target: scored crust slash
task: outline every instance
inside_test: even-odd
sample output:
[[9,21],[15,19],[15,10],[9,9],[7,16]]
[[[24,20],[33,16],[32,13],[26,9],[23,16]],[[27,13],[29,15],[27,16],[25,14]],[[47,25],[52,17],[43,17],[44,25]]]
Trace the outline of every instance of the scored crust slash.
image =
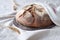
[[19,35],[20,33],[20,32],[17,28],[13,27],[7,27],[10,29],[18,33]]

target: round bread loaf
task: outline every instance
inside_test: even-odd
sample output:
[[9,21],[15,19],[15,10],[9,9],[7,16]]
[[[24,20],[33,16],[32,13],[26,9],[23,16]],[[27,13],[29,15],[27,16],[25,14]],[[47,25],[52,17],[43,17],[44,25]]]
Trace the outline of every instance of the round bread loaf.
[[23,25],[27,27],[36,28],[45,28],[50,26],[54,24],[53,23],[50,18],[46,11],[41,5],[33,4],[31,5],[25,6],[23,9],[16,14],[16,20],[18,23]]

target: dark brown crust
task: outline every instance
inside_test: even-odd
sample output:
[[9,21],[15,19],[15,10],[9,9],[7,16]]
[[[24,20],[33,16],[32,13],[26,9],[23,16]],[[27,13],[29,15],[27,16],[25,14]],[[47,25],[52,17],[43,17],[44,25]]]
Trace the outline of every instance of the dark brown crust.
[[[47,12],[42,15],[44,16],[39,15],[41,16],[37,15],[37,13],[35,13],[35,11],[36,7],[33,5],[31,5],[31,7],[25,11],[24,12],[23,14],[19,16],[20,20],[19,20],[15,19],[18,21],[20,22],[18,23],[20,23],[28,27],[37,28],[44,28],[54,24],[51,20],[48,14],[47,13]],[[26,11],[31,12],[29,13],[33,16],[28,18],[27,17],[26,22],[25,20],[23,24],[21,21],[20,21],[21,20],[23,20],[21,19],[20,18],[21,18],[25,19],[24,18],[25,14],[26,16]],[[39,8],[41,9],[37,9],[38,11],[43,12],[44,12],[45,9],[43,8]],[[31,21],[32,20],[34,21],[30,24],[29,24]],[[31,20],[31,18],[32,18],[32,19]]]

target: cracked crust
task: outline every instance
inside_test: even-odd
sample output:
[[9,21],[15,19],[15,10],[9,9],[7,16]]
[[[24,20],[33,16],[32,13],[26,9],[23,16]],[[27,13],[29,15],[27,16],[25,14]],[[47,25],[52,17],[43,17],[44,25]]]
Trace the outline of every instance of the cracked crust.
[[34,4],[26,6],[23,10],[25,11],[20,11],[20,12],[16,14],[16,20],[22,24],[28,27],[39,28],[37,27],[42,28],[43,28],[47,27],[51,25],[53,25],[53,23],[45,10],[41,5]]

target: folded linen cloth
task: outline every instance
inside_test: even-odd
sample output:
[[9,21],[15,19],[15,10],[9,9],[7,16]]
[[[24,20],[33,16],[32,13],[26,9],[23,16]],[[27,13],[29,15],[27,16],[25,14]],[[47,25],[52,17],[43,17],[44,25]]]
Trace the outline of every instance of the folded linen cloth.
[[[41,33],[41,30],[38,31],[37,29],[36,31],[25,31],[25,30],[21,30],[21,29],[19,29],[21,33],[21,35],[17,34],[16,32],[13,31],[14,31],[8,28],[9,26],[13,26],[12,21],[13,21],[15,14],[17,14],[12,10],[13,9],[12,6],[9,6],[12,5],[12,1],[9,1],[9,0],[0,0],[0,4],[1,6],[0,6],[0,40],[26,40],[36,32],[37,33],[37,32],[40,32]],[[29,0],[27,0],[25,1],[25,0],[20,1],[20,0],[16,0],[17,3],[21,5],[18,7],[18,11],[22,8],[22,6],[24,6],[24,3],[26,4],[26,3],[29,3],[30,2],[32,3],[32,2],[37,2],[38,3],[38,2],[44,2],[49,4],[49,3],[53,3],[54,4],[54,2],[56,2],[56,4],[55,5],[60,3],[59,0],[58,1],[55,1],[55,0],[34,0],[33,1],[31,0],[29,1]],[[49,31],[52,31],[48,33],[51,33],[51,35],[53,35],[53,37],[50,36],[47,36],[47,38],[49,37],[49,39],[46,39],[46,40],[52,39],[52,40],[59,40],[60,39],[60,34],[59,34],[60,31],[59,31],[60,29],[59,29],[60,27],[59,26],[57,26],[51,29],[49,29]],[[42,29],[43,31],[42,32],[46,33],[47,30],[44,30]],[[57,37],[55,38],[55,34]],[[1,8],[3,6],[3,9]],[[53,31],[52,29],[54,29]],[[43,34],[46,35],[46,34]],[[50,34],[47,34],[50,35]],[[11,4],[9,5],[9,4]],[[5,8],[5,7],[7,7]],[[44,38],[43,38],[45,40]],[[11,2],[11,3],[10,3]],[[21,8],[20,7],[21,7]],[[58,30],[57,29],[58,29]],[[56,30],[57,30],[57,31]],[[58,35],[59,35],[59,36]],[[20,38],[21,37],[21,38]],[[55,39],[54,38],[55,38]]]

